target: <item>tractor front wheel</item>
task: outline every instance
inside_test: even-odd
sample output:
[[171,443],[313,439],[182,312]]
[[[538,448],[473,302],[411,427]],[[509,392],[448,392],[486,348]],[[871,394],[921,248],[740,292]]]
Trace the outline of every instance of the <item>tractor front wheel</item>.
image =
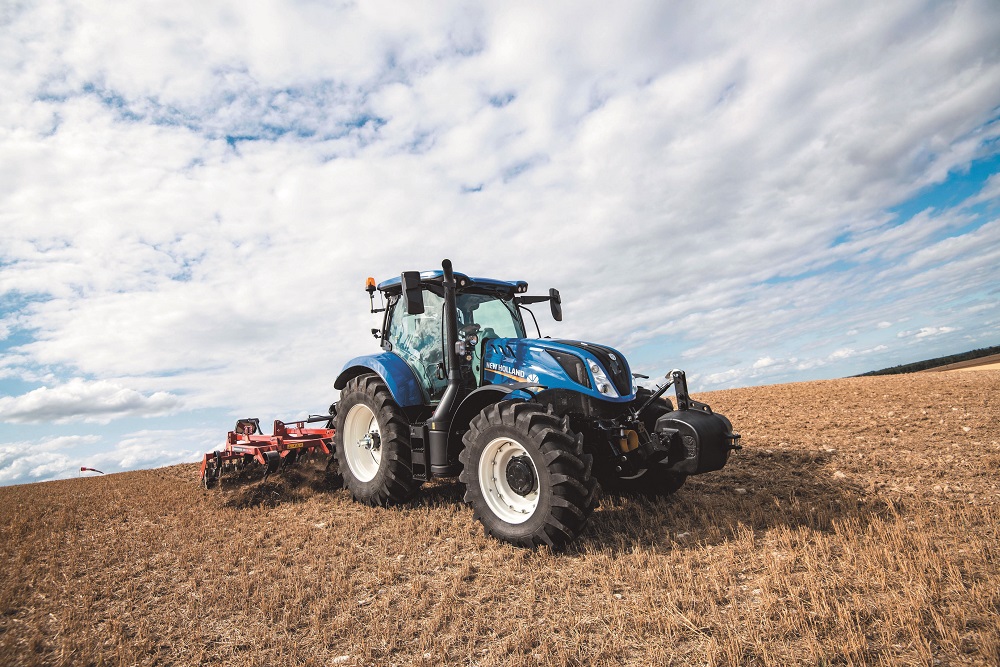
[[482,523],[487,534],[519,546],[532,548],[542,545],[558,548],[572,540],[581,532],[598,501],[599,485],[591,474],[592,456],[583,452],[582,438],[573,434],[566,419],[555,416],[540,405],[523,402],[505,401],[487,407],[474,419],[463,439],[465,447],[459,456],[464,468],[459,478],[466,486],[465,501],[472,506],[475,517]]
[[373,374],[366,374],[350,380],[342,391],[337,407],[336,435],[334,441],[339,469],[345,485],[351,492],[355,500],[371,505],[385,506],[402,502],[410,498],[418,487],[410,469],[411,454],[408,422],[382,379]]

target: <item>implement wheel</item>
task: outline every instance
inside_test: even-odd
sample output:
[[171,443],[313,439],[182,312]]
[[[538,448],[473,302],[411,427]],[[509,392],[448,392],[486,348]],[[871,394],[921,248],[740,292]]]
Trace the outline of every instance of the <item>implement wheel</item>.
[[214,460],[210,460],[207,464],[203,478],[201,480],[202,486],[207,490],[211,489],[217,485],[221,472]]
[[[637,474],[626,477],[617,476],[613,470],[602,471],[599,477],[603,489],[613,494],[638,494],[650,496],[665,496],[673,494],[682,487],[688,476],[668,470],[666,464],[656,463],[649,468],[640,469]],[[663,415],[673,411],[673,405],[669,399],[663,398],[655,402],[643,413],[642,422],[648,433],[653,433],[657,419]],[[639,406],[650,397],[652,392],[644,388],[639,388],[635,400]]]
[[465,501],[470,504],[487,534],[519,546],[533,548],[543,544],[557,549],[572,540],[580,533],[598,502],[599,485],[591,474],[592,456],[583,452],[582,439],[571,432],[567,420],[555,416],[536,403],[505,401],[487,407],[473,419],[463,439],[465,446],[459,457],[464,467],[460,477],[466,488]]
[[335,443],[337,461],[345,485],[351,492],[355,500],[371,505],[385,506],[402,502],[410,498],[419,485],[413,479],[410,463],[411,458],[408,420],[393,399],[386,385],[376,374],[366,374],[350,380],[342,391],[338,404]]

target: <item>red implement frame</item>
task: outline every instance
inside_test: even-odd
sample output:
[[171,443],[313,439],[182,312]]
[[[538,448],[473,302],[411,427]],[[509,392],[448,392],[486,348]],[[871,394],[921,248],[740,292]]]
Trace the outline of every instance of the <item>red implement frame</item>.
[[225,449],[204,454],[199,478],[207,486],[219,478],[223,468],[254,463],[266,466],[265,477],[285,463],[297,460],[299,456],[319,452],[330,455],[332,451],[332,441],[336,430],[332,428],[310,428],[305,425],[312,422],[330,420],[330,415],[323,418],[311,417],[307,419],[288,423],[276,419],[274,423],[273,435],[264,435],[259,433],[258,419],[239,420],[236,430],[228,432]]

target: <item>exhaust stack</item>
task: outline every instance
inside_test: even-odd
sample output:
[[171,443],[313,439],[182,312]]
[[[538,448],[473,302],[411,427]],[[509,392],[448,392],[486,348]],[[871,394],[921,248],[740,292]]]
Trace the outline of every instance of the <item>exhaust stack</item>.
[[448,383],[436,410],[427,423],[428,431],[428,444],[431,474],[445,476],[458,474],[461,465],[449,466],[448,457],[448,435],[456,401],[461,389],[461,374],[456,346],[458,341],[456,303],[456,282],[454,276],[452,262],[446,258],[442,263],[443,273],[444,308],[445,346],[447,361]]

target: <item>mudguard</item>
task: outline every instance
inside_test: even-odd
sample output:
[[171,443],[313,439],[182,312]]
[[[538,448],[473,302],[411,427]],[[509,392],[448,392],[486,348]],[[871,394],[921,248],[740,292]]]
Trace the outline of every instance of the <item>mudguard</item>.
[[413,372],[404,360],[392,352],[383,352],[375,355],[367,355],[355,358],[346,363],[342,371],[335,380],[334,385],[335,389],[343,389],[347,382],[357,376],[370,372],[375,372],[384,380],[394,399],[400,407],[420,406],[424,404],[423,395],[419,384]]

